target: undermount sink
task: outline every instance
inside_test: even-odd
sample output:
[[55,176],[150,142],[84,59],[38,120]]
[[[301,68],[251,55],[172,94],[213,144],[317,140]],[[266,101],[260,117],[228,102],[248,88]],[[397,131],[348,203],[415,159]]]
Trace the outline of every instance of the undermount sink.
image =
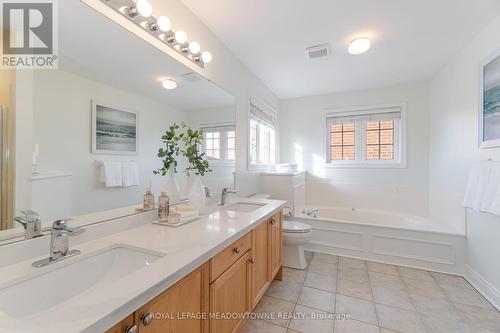
[[15,318],[27,317],[49,309],[74,297],[90,289],[110,284],[128,274],[148,266],[157,259],[161,258],[164,254],[126,245],[115,245],[99,251],[81,256],[79,260],[66,263],[62,262],[56,264],[52,267],[46,266],[47,270],[5,287],[0,287],[0,310]]
[[267,205],[268,204],[260,203],[249,203],[239,202],[241,203],[236,203],[231,205],[226,208],[226,210],[230,211],[239,212],[247,212],[249,213],[261,208]]

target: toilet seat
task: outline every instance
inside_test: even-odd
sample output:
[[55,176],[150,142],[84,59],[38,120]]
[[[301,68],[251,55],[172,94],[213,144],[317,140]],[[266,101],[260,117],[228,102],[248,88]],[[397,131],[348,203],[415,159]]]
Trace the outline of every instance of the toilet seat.
[[310,225],[303,223],[292,221],[284,221],[283,226],[283,232],[286,233],[294,234],[299,233],[307,233],[311,232],[312,229]]

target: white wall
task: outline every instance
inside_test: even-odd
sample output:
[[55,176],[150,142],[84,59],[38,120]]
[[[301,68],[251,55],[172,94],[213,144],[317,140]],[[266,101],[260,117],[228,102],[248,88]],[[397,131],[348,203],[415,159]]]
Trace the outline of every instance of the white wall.
[[249,104],[248,99],[250,95],[255,95],[277,110],[279,109],[279,101],[275,94],[241,63],[207,26],[197,17],[179,0],[151,0],[155,16],[164,15],[171,17],[175,29],[182,29],[187,32],[190,39],[199,41],[203,49],[209,50],[213,56],[213,61],[202,69],[177,55],[172,53],[173,57],[212,81],[236,97],[237,142],[236,185],[240,195],[249,195],[259,191],[259,174],[247,172],[247,158],[248,124],[248,114]]
[[[408,211],[425,215],[427,211],[428,161],[429,142],[428,137],[428,86],[424,83],[418,83],[360,91],[348,92],[286,100],[282,102],[280,116],[281,162],[295,162],[297,146],[302,147],[304,169],[315,177],[309,177],[307,187],[307,203],[317,204],[347,206]],[[324,158],[323,153],[324,141],[324,113],[326,109],[387,104],[403,102],[407,104],[407,168],[402,169],[368,168],[322,168]],[[381,196],[382,191],[385,195]]]
[[[472,164],[488,158],[500,160],[500,148],[480,150],[478,146],[479,67],[481,62],[496,50],[500,50],[500,15],[445,67],[433,79],[430,84],[430,126],[431,130],[430,169],[430,209],[432,216],[458,226],[463,226],[465,216],[462,202],[469,170]],[[500,307],[500,267],[498,263],[500,252],[498,245],[500,234],[500,217],[481,213],[468,213],[467,218],[467,253],[468,277],[494,302]]]
[[[141,202],[145,188],[149,186],[149,180],[153,179],[153,190],[158,193],[166,180],[155,176],[151,172],[161,164],[156,156],[161,143],[160,139],[165,129],[174,122],[179,122],[187,118],[185,113],[157,103],[146,98],[126,92],[59,70],[53,71],[36,71],[34,75],[32,100],[33,106],[31,113],[33,117],[33,138],[18,138],[26,146],[31,147],[37,142],[40,146],[40,168],[41,172],[62,171],[70,171],[73,175],[71,179],[72,185],[71,202],[73,216],[137,204]],[[91,99],[122,106],[139,112],[139,155],[123,156],[91,155]],[[124,161],[133,160],[137,162],[139,167],[140,186],[127,188],[104,188],[97,180],[97,170],[94,163],[97,160],[117,160]],[[24,196],[29,192],[23,189],[31,186],[28,180],[31,170],[17,168],[18,191],[22,187]],[[30,150],[22,149],[16,154],[19,159],[31,161]],[[17,209],[32,208],[23,202],[18,202]],[[61,204],[66,200],[66,193],[60,193]],[[26,101],[31,99],[29,94],[24,94],[21,99]],[[57,204],[59,199],[55,196],[51,199]],[[19,128],[25,128],[23,123],[19,123]]]

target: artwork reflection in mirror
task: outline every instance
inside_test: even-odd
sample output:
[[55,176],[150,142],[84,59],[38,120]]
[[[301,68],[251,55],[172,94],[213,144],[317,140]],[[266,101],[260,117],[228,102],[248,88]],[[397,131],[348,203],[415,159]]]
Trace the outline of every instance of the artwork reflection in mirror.
[[[13,151],[8,160],[2,160],[2,176],[11,179],[11,184],[3,182],[0,211],[0,239],[23,236],[23,226],[13,220],[23,210],[33,210],[39,214],[44,228],[49,227],[54,219],[84,216],[90,222],[133,214],[136,208],[142,206],[144,192],[150,189],[156,198],[167,189],[168,176],[152,174],[162,165],[157,151],[162,144],[162,137],[172,124],[184,122],[193,129],[204,128],[203,142],[200,148],[208,159],[211,171],[202,178],[203,184],[208,187],[214,197],[225,187],[233,188],[235,152],[235,118],[234,97],[170,57],[77,0],[66,0],[59,3],[60,17],[59,68],[55,70],[27,70],[9,73],[5,70],[0,77],[0,94],[2,137],[2,149]],[[174,174],[179,190],[179,199],[186,196],[189,180],[180,167],[178,173]],[[167,77],[177,83],[177,89],[167,90],[161,84]],[[103,165],[114,180],[107,183],[102,174]]]

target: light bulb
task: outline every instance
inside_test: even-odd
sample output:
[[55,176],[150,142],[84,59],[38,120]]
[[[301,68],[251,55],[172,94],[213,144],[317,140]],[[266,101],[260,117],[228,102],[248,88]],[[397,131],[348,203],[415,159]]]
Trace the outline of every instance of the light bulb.
[[193,54],[197,54],[199,53],[201,48],[199,43],[195,41],[191,41],[193,42],[190,42],[188,48],[189,46],[189,51]]
[[177,43],[182,44],[186,43],[188,38],[187,37],[187,33],[182,30],[177,30],[179,31],[175,32],[175,39]]
[[352,41],[349,46],[348,51],[350,54],[354,55],[358,55],[366,52],[370,49],[371,45],[370,39],[366,38],[357,38]]
[[137,10],[141,16],[146,17],[146,18],[151,16],[152,14],[152,5],[146,0],[139,0],[136,5]]
[[170,90],[176,89],[177,87],[177,82],[171,79],[167,79],[163,81],[162,80],[162,85],[165,89]]
[[172,25],[171,26],[171,22],[169,18],[165,16],[160,16],[159,18],[158,16],[157,22],[158,28],[162,31],[166,32],[170,30]]
[[206,51],[204,51],[201,56],[201,58],[204,63],[208,63],[212,61],[212,56],[210,52]]

